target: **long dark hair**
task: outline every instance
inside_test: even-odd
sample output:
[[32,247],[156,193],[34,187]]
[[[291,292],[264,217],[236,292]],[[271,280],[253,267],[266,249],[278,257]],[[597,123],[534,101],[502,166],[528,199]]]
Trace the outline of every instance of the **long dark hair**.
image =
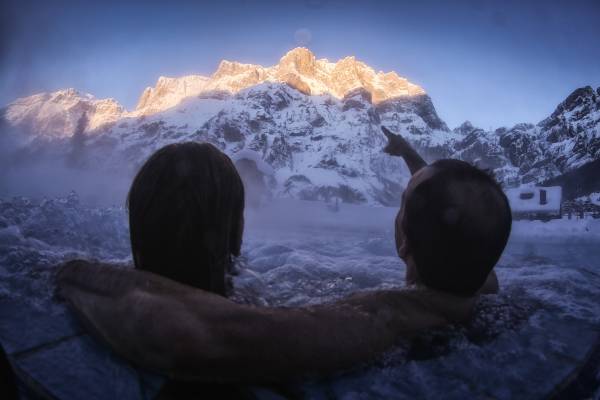
[[225,274],[231,266],[231,257],[240,255],[243,229],[244,188],[238,172],[229,157],[209,143],[187,142],[167,145],[155,152],[140,169],[132,183],[127,200],[129,215],[131,245],[136,268],[153,272],[182,283],[219,294],[225,295]]

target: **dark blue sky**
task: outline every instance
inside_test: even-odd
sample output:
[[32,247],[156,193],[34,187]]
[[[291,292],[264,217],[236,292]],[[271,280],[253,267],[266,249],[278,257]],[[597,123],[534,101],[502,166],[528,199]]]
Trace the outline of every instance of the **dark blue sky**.
[[17,97],[68,87],[91,93],[100,98],[114,97],[128,108],[133,108],[143,88],[153,85],[160,75],[177,76],[193,73],[211,75],[222,58],[271,66],[288,50],[298,45],[297,30],[309,30],[311,39],[307,46],[320,58],[327,58],[333,61],[352,54],[377,70],[393,70],[422,86],[430,95],[441,117],[452,127],[467,119],[484,128],[512,125],[517,122],[536,122],[545,117],[575,88],[587,85],[600,86],[600,0],[541,1],[378,1],[308,0],[291,2],[225,1],[147,1],[141,2],[107,1],[21,0],[9,3],[4,0],[0,10],[0,104],[4,105]]

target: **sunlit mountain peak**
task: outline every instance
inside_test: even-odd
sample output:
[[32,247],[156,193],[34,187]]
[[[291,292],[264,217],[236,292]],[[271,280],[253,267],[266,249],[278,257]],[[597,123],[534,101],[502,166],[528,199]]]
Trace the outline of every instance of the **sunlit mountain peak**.
[[423,89],[394,72],[377,72],[366,64],[351,56],[346,57],[334,63],[324,59],[318,59],[308,48],[298,47],[287,52],[276,65],[268,67],[225,60],[221,61],[215,73],[208,77],[192,75],[175,78],[160,77],[156,86],[147,88],[142,94],[135,110],[136,114],[148,115],[169,108],[181,102],[184,98],[215,90],[229,92],[233,94],[239,91],[266,81],[286,83],[304,93],[310,95],[330,94],[341,99],[353,89],[362,88],[371,93],[374,104],[393,98],[426,94]]

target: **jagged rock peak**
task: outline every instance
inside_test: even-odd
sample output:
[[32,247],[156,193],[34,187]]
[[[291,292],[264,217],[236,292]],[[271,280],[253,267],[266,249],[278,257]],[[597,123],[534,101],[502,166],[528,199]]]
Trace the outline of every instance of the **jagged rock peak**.
[[474,127],[471,122],[467,120],[467,121],[464,122],[459,126],[453,129],[453,132],[461,134],[465,134],[465,135],[470,133],[474,130],[479,129],[475,127]]
[[184,98],[196,95],[203,91],[209,78],[199,75],[191,75],[178,78],[174,78],[161,76],[154,87],[147,87],[140,97],[136,110],[143,110],[145,114],[156,112],[175,106]]
[[227,76],[231,76],[250,71],[259,70],[263,68],[259,65],[239,63],[234,61],[222,60],[219,65],[216,72],[211,76],[211,79],[218,79]]
[[[149,116],[174,108],[187,98],[198,97],[218,107],[214,102],[225,101],[229,94],[236,95],[241,91],[269,83],[285,84],[306,95],[330,95],[344,101],[343,109],[361,109],[386,102],[405,101],[415,101],[415,108],[433,129],[447,129],[437,116],[429,99],[420,87],[399,76],[394,72],[375,72],[371,67],[352,56],[333,62],[323,59],[317,59],[309,49],[300,47],[290,50],[274,66],[266,67],[254,64],[223,60],[212,76],[190,75],[177,78],[160,76],[154,87],[147,87],[140,96],[136,109],[129,113],[113,99],[96,99],[92,95],[80,93],[74,89],[66,89],[51,93],[44,93],[17,100],[8,106],[5,112],[6,118],[11,124],[27,126],[31,131],[40,132],[49,137],[69,137],[80,127],[85,126],[84,132],[96,130],[105,125],[109,125],[124,117],[133,118]],[[271,90],[269,85],[264,85],[261,90]]]
[[558,106],[554,113],[555,114],[560,112],[573,110],[576,107],[581,105],[586,102],[596,102],[596,94],[591,86],[584,86],[586,87],[579,88],[575,90],[562,102]]
[[424,90],[418,86],[399,76],[394,72],[376,72],[366,64],[358,60],[353,56],[346,57],[334,63],[330,62],[326,59],[317,59],[311,51],[305,48],[295,48],[286,54],[274,68],[279,68],[279,77],[288,82],[289,73],[295,74],[295,81],[300,81],[309,86],[311,94],[321,94],[328,93],[342,99],[348,92],[357,88],[363,88],[370,92],[375,103],[393,98],[426,94]]
[[372,103],[372,94],[367,90],[364,88],[361,87],[354,89],[347,92],[344,96],[342,100],[345,102],[349,100],[350,99],[359,99],[368,103]]
[[306,48],[300,47],[292,50],[285,54],[280,60],[278,66],[279,69],[284,70],[292,69],[303,75],[314,75],[316,67],[316,58],[314,54]]
[[208,91],[227,91],[234,94],[246,88],[268,81],[285,83],[308,95],[330,94],[341,99],[349,92],[358,88],[363,88],[369,92],[374,103],[394,98],[421,95],[426,94],[423,89],[392,72],[377,72],[351,55],[333,63],[325,59],[317,59],[308,48],[298,47],[287,52],[276,65],[269,67],[253,64],[225,60],[221,61],[215,73],[209,78],[196,75],[173,78],[161,77],[154,88],[147,88],[141,96],[136,110],[137,114],[151,114],[172,107],[186,97],[195,96]]
[[596,112],[600,111],[600,86],[596,91],[590,86],[586,86],[574,90],[565,100],[560,103],[549,117],[541,121],[538,126],[547,129],[560,126],[567,128],[565,124],[581,122],[581,120],[590,116],[600,115]]

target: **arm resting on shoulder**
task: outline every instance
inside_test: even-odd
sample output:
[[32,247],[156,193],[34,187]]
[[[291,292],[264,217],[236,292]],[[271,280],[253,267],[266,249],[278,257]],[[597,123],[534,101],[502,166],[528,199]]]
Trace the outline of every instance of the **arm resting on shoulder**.
[[[448,299],[432,300],[409,291],[393,290],[360,293],[341,301],[316,306],[295,308],[274,308],[239,305],[217,295],[183,285],[147,272],[114,268],[82,262],[73,262],[63,267],[58,276],[59,290],[88,327],[119,354],[137,364],[164,373],[172,378],[218,382],[268,382],[288,380],[307,374],[326,374],[371,360],[394,345],[400,337],[410,336],[424,329],[447,324],[449,320],[436,307],[446,307]],[[456,315],[464,315],[473,302],[457,299],[458,310]]]

